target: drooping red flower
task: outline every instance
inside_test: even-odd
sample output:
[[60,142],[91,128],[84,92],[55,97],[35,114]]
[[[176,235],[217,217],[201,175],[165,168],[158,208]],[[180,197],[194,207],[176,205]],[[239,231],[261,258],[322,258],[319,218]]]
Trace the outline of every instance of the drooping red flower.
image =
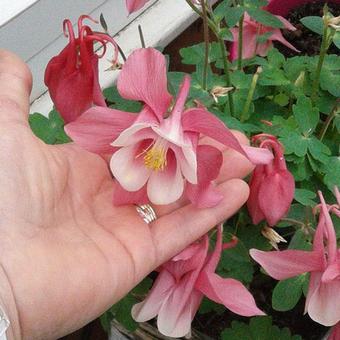
[[274,226],[288,211],[294,196],[295,185],[294,178],[287,168],[283,152],[283,147],[275,137],[270,135],[258,135],[253,138],[254,141],[261,141],[260,148],[267,148],[273,151],[274,155],[273,161],[265,165],[257,165],[253,173],[249,184],[250,190],[250,195],[247,202],[248,210],[252,218],[253,223],[257,224],[263,220],[266,220],[270,226]]
[[69,37],[69,42],[65,48],[56,56],[51,59],[46,67],[44,80],[54,104],[66,123],[73,121],[89,108],[94,105],[103,106],[107,106],[100,88],[98,77],[98,62],[99,56],[94,51],[94,43],[97,42],[103,43],[105,55],[106,45],[108,42],[113,44],[115,48],[114,63],[117,61],[118,53],[115,42],[109,35],[97,32],[93,32],[89,26],[83,24],[84,19],[89,19],[95,21],[88,16],[83,15],[78,18],[78,36],[76,39],[71,22],[67,19],[63,21],[64,34]]

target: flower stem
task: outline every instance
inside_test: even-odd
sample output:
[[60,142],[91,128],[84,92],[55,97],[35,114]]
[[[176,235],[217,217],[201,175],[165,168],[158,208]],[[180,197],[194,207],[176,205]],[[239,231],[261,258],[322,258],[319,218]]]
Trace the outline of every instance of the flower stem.
[[337,100],[337,103],[332,111],[328,116],[320,132],[319,137],[320,141],[322,141],[328,129],[331,122],[336,116],[339,112],[340,114],[339,100]]
[[200,0],[202,8],[202,16],[204,28],[204,32],[205,52],[204,66],[203,73],[203,78],[202,85],[204,90],[207,90],[207,79],[208,75],[209,57],[209,35],[208,16],[207,9],[205,0]]
[[141,43],[142,48],[146,48],[145,40],[144,37],[141,25],[138,25],[138,29]]
[[[207,18],[208,25],[211,30],[215,35],[217,39],[220,46],[223,61],[224,71],[226,79],[226,83],[227,87],[231,87],[231,83],[229,71],[229,64],[227,55],[228,55],[224,41],[222,36],[220,27],[217,23],[207,16],[206,18]],[[234,116],[234,111],[235,113],[234,107],[233,96],[231,92],[229,92],[228,95],[229,108],[231,116]],[[203,18],[203,13],[190,1],[192,0],[185,0],[190,7],[199,15]]]
[[[231,82],[229,70],[229,65],[226,48],[223,38],[218,33],[217,37],[220,47],[222,55],[224,68],[225,77],[226,79],[226,83],[227,87],[232,87]],[[228,92],[229,111],[230,111],[231,116],[235,115],[233,96],[232,92]]]
[[262,71],[262,68],[260,67],[259,66],[256,72],[253,77],[250,88],[248,94],[247,99],[240,117],[240,121],[243,122],[244,122],[246,118],[250,108],[254,95],[258,80],[259,76]]
[[243,48],[243,30],[244,18],[244,14],[243,14],[240,19],[239,22],[238,42],[238,70],[242,70],[242,66]]
[[329,30],[327,20],[324,14],[324,26],[322,40],[318,62],[314,80],[313,82],[312,89],[311,99],[314,104],[318,96],[319,85],[320,81],[320,77],[323,64],[329,47],[332,40],[332,38],[329,34]]

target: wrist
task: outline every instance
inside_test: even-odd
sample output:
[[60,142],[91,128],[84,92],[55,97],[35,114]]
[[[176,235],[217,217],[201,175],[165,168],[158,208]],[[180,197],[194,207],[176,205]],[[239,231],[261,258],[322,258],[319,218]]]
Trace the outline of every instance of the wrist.
[[10,283],[4,269],[0,263],[0,307],[5,314],[8,319],[10,324],[6,332],[7,340],[16,340],[21,339],[20,325],[18,311],[16,306],[15,297]]

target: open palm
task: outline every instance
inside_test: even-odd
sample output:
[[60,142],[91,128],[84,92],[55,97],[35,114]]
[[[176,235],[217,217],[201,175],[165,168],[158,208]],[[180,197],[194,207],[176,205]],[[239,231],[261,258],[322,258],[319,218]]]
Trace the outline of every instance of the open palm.
[[138,214],[134,206],[114,207],[112,203],[112,179],[106,162],[98,156],[87,152],[72,144],[53,146],[46,145],[31,134],[27,120],[31,75],[26,66],[14,54],[0,50],[0,260],[0,301],[9,315],[12,325],[9,336],[15,339],[54,339],[75,330],[98,316],[125,294],[145,276],[163,262],[197,239],[215,225],[232,215],[248,197],[248,186],[240,179],[253,169],[247,160],[231,150],[225,150],[224,170],[219,179],[219,188],[226,198],[217,207],[198,210],[184,201],[170,206],[155,208],[159,218],[148,226]]

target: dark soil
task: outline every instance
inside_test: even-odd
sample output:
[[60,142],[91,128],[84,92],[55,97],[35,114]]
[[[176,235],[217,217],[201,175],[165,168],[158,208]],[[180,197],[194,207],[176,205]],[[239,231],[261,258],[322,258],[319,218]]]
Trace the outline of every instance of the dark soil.
[[[302,53],[298,53],[290,49],[279,43],[275,43],[275,47],[279,49],[286,57],[290,57],[298,55],[307,55],[311,56],[319,54],[321,43],[321,36],[312,32],[303,25],[300,21],[301,18],[308,16],[323,16],[323,8],[325,1],[316,0],[301,6],[293,10],[288,14],[287,19],[298,29],[292,32],[284,29],[283,33],[284,37]],[[335,16],[340,16],[340,4],[329,3],[328,6],[331,13]],[[333,43],[329,49],[329,54],[340,54],[339,50]]]

